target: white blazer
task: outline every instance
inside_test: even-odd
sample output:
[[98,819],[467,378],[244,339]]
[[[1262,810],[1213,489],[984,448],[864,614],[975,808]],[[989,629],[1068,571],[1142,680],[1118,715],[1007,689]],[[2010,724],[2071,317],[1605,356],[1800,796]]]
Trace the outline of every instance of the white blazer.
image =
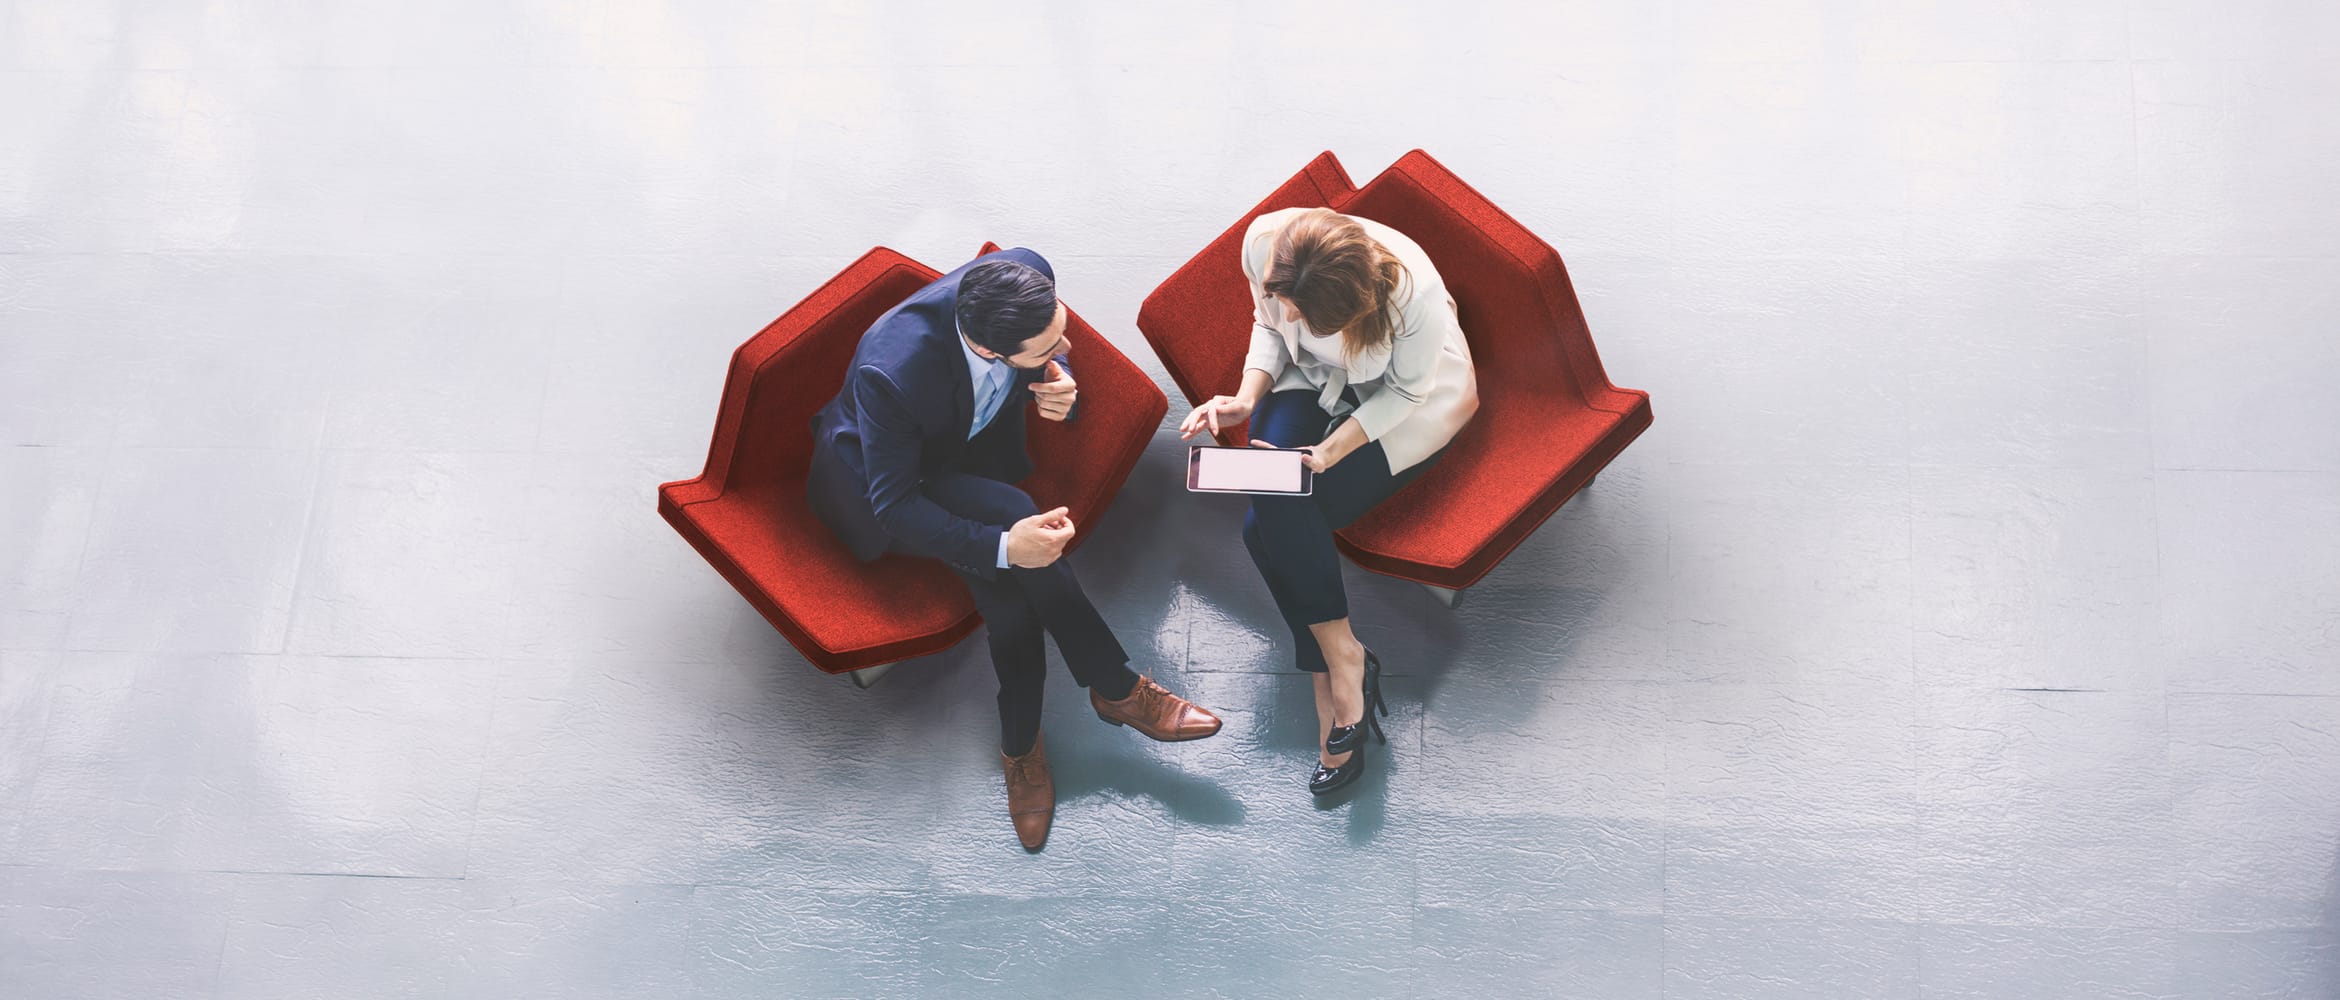
[[[1319,405],[1334,417],[1355,416],[1369,441],[1381,441],[1392,473],[1401,472],[1438,452],[1467,423],[1478,407],[1474,369],[1453,298],[1427,255],[1412,239],[1377,221],[1354,216],[1370,237],[1399,259],[1410,277],[1397,290],[1398,321],[1391,344],[1347,358],[1341,336],[1317,337],[1296,310],[1289,315],[1263,287],[1277,233],[1307,208],[1293,208],[1261,215],[1247,229],[1242,260],[1255,302],[1255,323],[1244,368],[1264,371],[1272,377],[1271,392],[1303,388],[1319,390]],[[1354,389],[1359,402],[1354,408],[1341,398],[1343,388]],[[1290,447],[1315,442],[1273,442]]]

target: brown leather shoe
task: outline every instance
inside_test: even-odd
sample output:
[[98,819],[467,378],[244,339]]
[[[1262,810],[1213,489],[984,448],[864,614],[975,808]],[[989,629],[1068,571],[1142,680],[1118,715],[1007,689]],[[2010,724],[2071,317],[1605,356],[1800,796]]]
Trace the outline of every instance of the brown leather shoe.
[[1222,721],[1212,713],[1169,692],[1142,674],[1129,695],[1119,700],[1106,700],[1092,688],[1089,697],[1099,717],[1109,723],[1128,726],[1157,741],[1170,742],[1200,739],[1218,733]]
[[1044,843],[1052,825],[1055,791],[1045,755],[1043,737],[1036,738],[1032,749],[1020,757],[1001,756],[1004,771],[1010,818],[1019,840],[1028,851],[1038,851]]

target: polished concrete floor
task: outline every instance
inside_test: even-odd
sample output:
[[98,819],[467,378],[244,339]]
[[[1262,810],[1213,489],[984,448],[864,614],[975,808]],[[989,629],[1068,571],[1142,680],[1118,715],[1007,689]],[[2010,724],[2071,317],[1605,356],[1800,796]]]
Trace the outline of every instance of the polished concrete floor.
[[[0,1],[0,997],[869,997],[2314,998],[2340,997],[2340,117],[2340,6],[2306,0],[1654,3],[1212,5],[1175,14],[1084,4]],[[989,238],[1049,253],[1069,301],[1159,376],[1132,323],[1143,294],[1257,197],[1328,147],[1361,178],[1424,146],[1562,250],[1615,380],[1654,393],[1656,426],[1451,612],[1414,587],[1352,571],[1358,620],[1394,672],[1392,746],[1353,800],[1309,802],[1310,700],[1236,534],[1240,505],[1181,492],[1175,436],[1162,433],[1077,564],[1145,668],[1229,717],[1216,740],[1160,747],[1097,724],[1060,672],[1046,724],[1063,800],[1049,849],[1025,856],[1003,816],[988,667],[979,642],[904,665],[869,692],[812,670],[653,513],[654,485],[697,472],[730,348],[873,244],[949,267]]]

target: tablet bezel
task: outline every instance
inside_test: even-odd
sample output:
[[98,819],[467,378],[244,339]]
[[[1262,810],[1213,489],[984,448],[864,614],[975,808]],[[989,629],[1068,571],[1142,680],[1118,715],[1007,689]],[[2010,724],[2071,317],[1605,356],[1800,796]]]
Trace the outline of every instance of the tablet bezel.
[[1305,455],[1305,449],[1275,448],[1271,449],[1251,446],[1190,445],[1186,479],[1187,489],[1191,492],[1276,496],[1312,496],[1315,471],[1302,462],[1301,467],[1301,488],[1297,491],[1254,490],[1211,488],[1198,485],[1202,451],[1209,450],[1273,451]]

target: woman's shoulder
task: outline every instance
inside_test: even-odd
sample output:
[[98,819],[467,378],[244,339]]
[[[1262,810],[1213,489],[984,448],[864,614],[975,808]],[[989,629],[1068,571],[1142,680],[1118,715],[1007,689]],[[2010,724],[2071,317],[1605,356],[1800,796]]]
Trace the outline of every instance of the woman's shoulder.
[[1427,253],[1410,237],[1398,230],[1381,222],[1361,216],[1351,216],[1365,228],[1368,235],[1399,259],[1409,270],[1422,272],[1427,284],[1438,282],[1437,272]]
[[1442,306],[1446,295],[1443,279],[1428,255],[1415,241],[1398,230],[1380,222],[1360,216],[1351,216],[1357,219],[1371,237],[1404,264],[1407,276],[1399,291],[1399,307],[1408,311],[1425,304]]

